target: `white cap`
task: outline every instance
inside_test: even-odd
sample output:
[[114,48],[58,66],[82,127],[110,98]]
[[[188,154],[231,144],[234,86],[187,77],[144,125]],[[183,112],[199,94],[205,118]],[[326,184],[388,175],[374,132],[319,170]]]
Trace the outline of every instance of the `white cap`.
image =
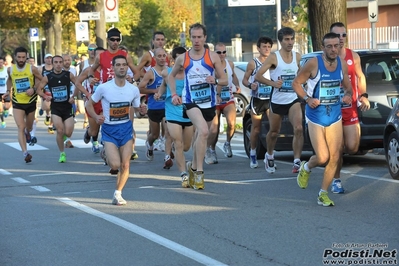
[[52,54],[48,53],[49,54],[46,54],[44,58],[53,57]]

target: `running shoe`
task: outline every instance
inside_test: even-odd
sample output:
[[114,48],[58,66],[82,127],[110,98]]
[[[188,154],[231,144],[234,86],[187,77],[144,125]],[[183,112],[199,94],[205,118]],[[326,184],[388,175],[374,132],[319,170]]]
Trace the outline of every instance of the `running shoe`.
[[333,193],[338,194],[343,194],[345,191],[342,185],[341,180],[337,179],[334,179],[332,183],[331,190]]
[[7,118],[9,114],[9,111],[8,110],[4,110],[4,114],[3,112],[4,118]]
[[206,151],[205,158],[205,163],[208,164],[213,164],[214,162],[212,158],[211,151],[209,147],[208,147]]
[[148,141],[146,141],[146,149],[147,147],[146,156],[147,160],[152,161],[154,157],[153,153],[153,149],[149,149],[151,148],[148,143]]
[[118,169],[114,169],[110,168],[109,173],[112,175],[116,175],[120,172],[119,171]]
[[1,122],[1,126],[0,127],[2,128],[6,128],[6,122]]
[[133,151],[131,156],[130,160],[134,160],[139,158],[138,153],[135,151]]
[[99,153],[100,151],[100,147],[98,141],[93,141],[92,144],[92,152],[95,153]]
[[269,159],[268,160],[267,155],[265,155],[264,164],[265,164],[265,168],[266,172],[273,174],[276,170],[275,164],[274,163],[274,159]]
[[65,163],[66,161],[66,156],[65,152],[61,152],[60,154],[59,163]]
[[46,116],[44,122],[45,125],[48,126],[50,125],[50,116]]
[[83,138],[84,141],[87,145],[89,143],[91,138],[89,134],[88,135],[88,131],[89,127],[87,127]]
[[27,132],[26,128],[25,131],[26,143],[28,143],[28,145],[31,141],[31,136],[29,132]]
[[28,163],[32,161],[32,155],[31,155],[28,153],[27,153],[24,159],[26,163]]
[[122,194],[114,194],[114,196],[112,202],[113,205],[122,206],[120,205],[125,205],[127,204],[126,200],[123,199],[121,195]]
[[74,146],[70,140],[68,138],[67,141],[66,139],[64,143],[65,147],[66,148],[74,148]]
[[186,163],[186,167],[189,175],[189,185],[192,189],[194,185],[194,173],[192,167],[192,163],[191,161],[187,161]]
[[215,151],[211,151],[211,158],[213,162],[213,164],[218,164],[218,161],[216,151],[214,150]]
[[321,192],[318,197],[317,201],[318,205],[321,205],[325,207],[334,206],[334,202],[328,197],[328,193],[326,192]]
[[187,176],[187,172],[186,174],[185,172],[181,174],[181,179],[182,179],[181,183],[183,188],[190,188],[189,179],[188,174]]
[[37,139],[34,135],[31,139],[31,143],[30,141],[29,146],[33,146],[37,143]]
[[299,171],[299,170],[301,163],[300,161],[297,161],[293,163],[292,172],[293,173],[298,173]]
[[54,128],[51,126],[49,126],[48,129],[48,133],[50,134],[54,134]]
[[164,164],[163,169],[170,169],[173,165],[173,161],[169,155],[166,155],[164,160]]
[[309,172],[304,169],[304,164],[305,166],[306,161],[302,161],[300,167],[297,177],[297,183],[299,187],[303,189],[307,188],[310,175],[310,170]]
[[250,158],[250,168],[251,168],[253,169],[258,167],[258,163],[256,157],[256,155],[251,155]]
[[198,172],[194,173],[194,183],[193,188],[196,190],[204,189],[205,185],[204,187],[204,173],[202,172]]
[[233,156],[231,147],[230,143],[225,142],[223,148],[225,157],[231,158]]

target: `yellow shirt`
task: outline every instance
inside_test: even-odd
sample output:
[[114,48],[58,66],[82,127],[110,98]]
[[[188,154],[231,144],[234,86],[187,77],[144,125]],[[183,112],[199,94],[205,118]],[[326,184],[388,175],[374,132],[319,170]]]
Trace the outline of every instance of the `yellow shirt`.
[[10,70],[10,75],[12,82],[13,88],[12,101],[19,104],[29,104],[37,101],[37,95],[36,93],[31,96],[27,95],[26,91],[34,86],[34,76],[32,72],[31,65],[29,64],[25,64],[24,68],[20,69],[15,65],[12,66]]

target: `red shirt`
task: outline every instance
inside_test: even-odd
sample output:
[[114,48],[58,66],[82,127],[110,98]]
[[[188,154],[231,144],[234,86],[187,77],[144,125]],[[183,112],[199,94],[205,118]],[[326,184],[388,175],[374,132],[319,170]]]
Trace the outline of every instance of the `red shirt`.
[[112,67],[112,60],[115,56],[120,55],[127,57],[127,53],[126,52],[122,50],[118,50],[116,53],[112,53],[107,50],[107,51],[104,52],[100,54],[100,58],[101,76],[101,83],[104,83],[114,78],[114,73]]

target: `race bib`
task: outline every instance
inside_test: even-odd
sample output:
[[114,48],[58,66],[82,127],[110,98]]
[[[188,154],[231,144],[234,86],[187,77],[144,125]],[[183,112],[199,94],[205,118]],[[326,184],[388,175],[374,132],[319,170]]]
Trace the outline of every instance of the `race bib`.
[[190,85],[190,92],[192,103],[200,104],[203,103],[210,102],[211,100],[211,88],[209,84],[207,83],[204,83],[200,84]]
[[15,82],[17,93],[23,93],[30,89],[30,85],[29,78],[25,77],[27,78],[23,78],[15,79]]
[[6,85],[6,78],[0,78],[0,86],[2,87]]
[[118,103],[110,103],[110,109],[109,120],[112,121],[121,121],[128,120],[129,118],[129,112],[130,108],[129,102],[120,102]]
[[271,91],[272,91],[272,87],[270,86],[268,86],[264,84],[259,84],[258,87],[258,98],[264,100],[266,99],[270,99]]
[[230,90],[231,89],[227,86],[226,86],[222,88],[220,96],[222,104],[223,103],[225,103],[229,101],[231,97]]
[[351,108],[352,106],[352,101],[348,104],[344,103],[342,100],[344,96],[345,92],[343,88],[341,86],[340,90],[340,94],[341,106],[342,109]]
[[320,83],[319,96],[320,105],[329,105],[334,104],[340,101],[340,81],[338,80],[334,80],[330,81],[321,81]]
[[67,87],[65,86],[59,86],[57,87],[53,87],[52,89],[52,93],[53,101],[56,102],[64,102],[68,100],[67,89]]
[[282,87],[280,88],[279,89],[280,92],[284,92],[293,93],[294,91],[292,87],[292,83],[295,77],[295,75],[281,75],[281,78],[283,81]]

